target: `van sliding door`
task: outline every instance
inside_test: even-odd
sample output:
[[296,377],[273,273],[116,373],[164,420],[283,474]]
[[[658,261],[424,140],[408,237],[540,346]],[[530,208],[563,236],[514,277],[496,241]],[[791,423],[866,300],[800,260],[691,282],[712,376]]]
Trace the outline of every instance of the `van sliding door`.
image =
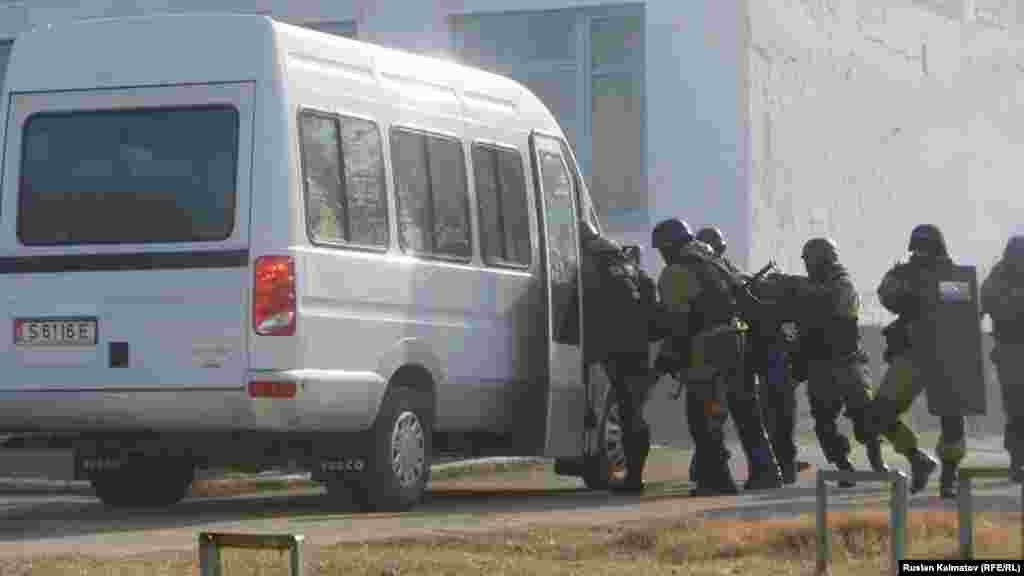
[[582,345],[582,297],[579,279],[580,263],[577,196],[574,181],[563,154],[560,140],[534,132],[531,138],[541,242],[542,270],[544,275],[545,309],[546,369],[541,373],[546,380],[547,401],[545,455],[549,457],[569,457],[582,455],[585,443],[584,416],[587,407],[584,389]]

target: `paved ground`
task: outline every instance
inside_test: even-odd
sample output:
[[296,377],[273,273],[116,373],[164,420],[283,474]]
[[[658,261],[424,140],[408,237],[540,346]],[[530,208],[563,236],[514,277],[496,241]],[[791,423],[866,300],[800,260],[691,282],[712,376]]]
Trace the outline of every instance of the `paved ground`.
[[[814,512],[814,469],[804,473],[798,485],[778,490],[721,498],[689,498],[685,472],[690,455],[685,451],[657,450],[647,473],[652,485],[643,497],[620,497],[582,490],[579,480],[553,477],[549,465],[490,478],[454,480],[435,483],[426,502],[411,513],[396,515],[356,515],[335,510],[320,491],[314,489],[299,493],[187,501],[168,510],[110,511],[89,496],[8,494],[0,497],[0,557],[20,557],[72,553],[93,556],[119,556],[170,550],[194,550],[199,531],[300,532],[314,545],[404,537],[451,531],[494,531],[539,525],[584,526],[702,514],[714,517],[773,517]],[[830,489],[830,509],[886,507],[888,491],[882,486],[862,485],[852,489]],[[1001,481],[977,487],[976,507],[980,510],[1016,511],[1021,507],[1020,486]],[[934,483],[927,493],[911,498],[911,509],[955,509],[955,504],[938,500]],[[971,465],[1005,465],[1005,456],[978,444],[972,452]],[[742,457],[734,458],[739,480],[745,477]],[[808,460],[821,465],[817,451],[807,450]],[[893,455],[889,461],[902,468],[905,464]]]

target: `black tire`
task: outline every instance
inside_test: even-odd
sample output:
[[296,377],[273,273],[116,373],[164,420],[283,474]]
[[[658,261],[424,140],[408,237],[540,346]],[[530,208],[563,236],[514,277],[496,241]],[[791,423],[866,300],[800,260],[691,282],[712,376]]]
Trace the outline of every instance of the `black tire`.
[[122,470],[99,473],[89,478],[97,496],[108,507],[119,508],[170,507],[185,499],[193,479],[193,470],[192,465],[177,463],[132,462],[128,461]]
[[598,449],[596,453],[587,456],[584,463],[583,480],[586,487],[592,490],[606,490],[622,479],[625,471],[624,451],[622,443],[623,438],[621,422],[619,416],[617,399],[614,391],[610,389],[606,395],[598,426]]
[[[365,469],[353,491],[353,496],[365,512],[400,512],[409,510],[422,501],[430,475],[433,426],[432,399],[428,394],[405,387],[397,386],[390,388],[383,401],[370,435]],[[405,472],[395,470],[393,447],[397,450],[406,450],[406,455],[400,465],[404,467]],[[405,439],[396,439],[398,435]]]

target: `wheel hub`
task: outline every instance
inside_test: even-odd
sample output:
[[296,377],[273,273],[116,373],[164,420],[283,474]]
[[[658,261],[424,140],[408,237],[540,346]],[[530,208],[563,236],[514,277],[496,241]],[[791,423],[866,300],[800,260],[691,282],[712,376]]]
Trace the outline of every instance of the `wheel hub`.
[[625,472],[626,462],[623,440],[623,431],[619,414],[618,403],[614,403],[609,410],[605,426],[603,442],[603,448],[610,469],[609,471],[613,477]]
[[412,411],[405,411],[400,414],[395,423],[392,434],[392,467],[395,476],[404,489],[413,486],[423,477],[425,462],[425,444],[423,428],[417,416]]

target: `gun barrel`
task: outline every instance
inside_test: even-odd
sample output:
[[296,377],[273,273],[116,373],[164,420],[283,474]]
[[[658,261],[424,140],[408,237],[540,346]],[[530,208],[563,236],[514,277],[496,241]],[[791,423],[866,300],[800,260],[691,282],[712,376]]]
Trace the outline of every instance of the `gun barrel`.
[[770,262],[755,273],[746,284],[749,286],[757,283],[765,277],[775,266],[774,262]]

